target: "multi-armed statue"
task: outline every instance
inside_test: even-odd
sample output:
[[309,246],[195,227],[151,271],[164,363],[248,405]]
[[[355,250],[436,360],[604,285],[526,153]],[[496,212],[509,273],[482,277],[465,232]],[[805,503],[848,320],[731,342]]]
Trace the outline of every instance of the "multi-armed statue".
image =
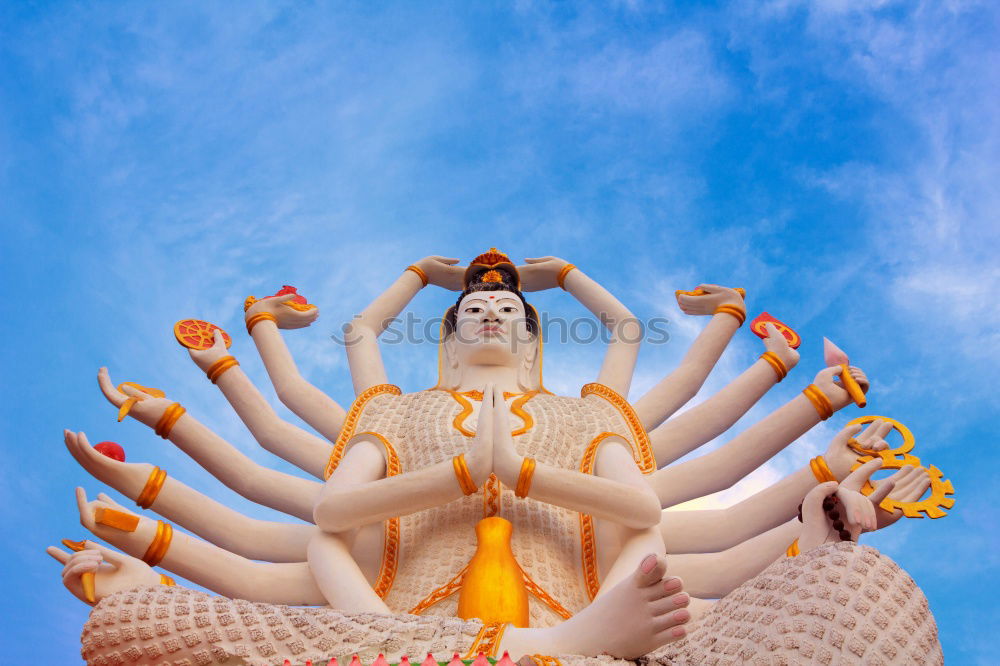
[[[710,318],[678,367],[634,404],[626,401],[641,337],[636,319],[608,292],[574,265],[551,257],[516,266],[494,249],[461,269],[455,260],[429,256],[409,268],[348,327],[347,352],[356,398],[347,412],[299,374],[278,330],[310,326],[319,311],[294,292],[245,302],[246,323],[280,400],[323,437],[281,420],[227,351],[228,335],[196,321],[181,322],[175,332],[261,445],[318,480],[286,474],[257,465],[161,392],[125,382],[116,388],[102,367],[98,380],[107,400],[175,444],[237,494],[301,520],[287,523],[251,519],[194,490],[153,465],[116,461],[91,447],[83,433],[65,432],[68,450],[91,475],[192,534],[130,511],[103,494],[91,502],[77,489],[82,524],[129,555],[89,542],[63,542],[77,552],[48,549],[64,565],[63,582],[79,598],[95,605],[82,639],[87,663],[221,663],[232,657],[257,665],[348,656],[509,652],[545,664],[614,658],[699,663],[711,660],[795,659],[942,660],[924,597],[890,559],[854,543],[860,532],[889,526],[925,494],[951,492],[938,472],[907,452],[890,451],[885,438],[896,423],[878,418],[843,428],[822,457],[728,510],[711,511],[662,510],[730,487],[869,387],[863,371],[845,364],[822,369],[802,393],[716,450],[682,463],[674,462],[726,431],[795,366],[800,356],[774,323],[763,326],[765,350],[759,360],[709,400],[673,417],[698,391],[746,315],[742,290],[709,285],[677,295],[683,312]],[[562,287],[598,317],[611,334],[600,375],[575,398],[554,395],[543,386],[540,318],[523,293]],[[388,323],[429,283],[459,293],[443,319],[437,386],[407,395],[390,383],[376,342]],[[179,587],[155,565],[224,596],[216,597]],[[867,480],[883,463],[900,470],[872,487]]]

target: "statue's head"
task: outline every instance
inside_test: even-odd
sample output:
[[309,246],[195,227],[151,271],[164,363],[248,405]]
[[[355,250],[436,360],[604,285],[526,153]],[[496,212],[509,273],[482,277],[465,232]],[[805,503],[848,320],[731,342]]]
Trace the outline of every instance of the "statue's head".
[[460,383],[463,368],[474,366],[505,366],[517,369],[522,390],[540,389],[540,360],[539,323],[536,311],[525,299],[519,288],[519,279],[516,268],[508,257],[494,248],[473,260],[466,272],[464,289],[453,306],[446,312],[443,325],[442,386],[452,388]]

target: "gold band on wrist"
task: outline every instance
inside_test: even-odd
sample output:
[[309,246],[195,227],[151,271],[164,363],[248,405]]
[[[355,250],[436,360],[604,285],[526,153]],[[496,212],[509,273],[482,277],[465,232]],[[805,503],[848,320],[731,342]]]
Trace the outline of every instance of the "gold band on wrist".
[[766,361],[774,370],[777,376],[777,381],[779,382],[787,376],[788,370],[781,358],[776,353],[768,350],[767,352],[763,353],[760,358]]
[[831,482],[836,482],[837,478],[833,474],[823,456],[821,455],[810,460],[810,469],[819,483]]
[[429,279],[426,273],[422,269],[415,265],[410,265],[404,270],[414,272],[420,279],[424,288],[429,284]]
[[271,321],[277,324],[277,318],[269,312],[259,312],[250,317],[246,322],[246,327],[248,334],[251,334],[254,326],[262,321],[267,320]]
[[231,354],[220,358],[211,364],[206,371],[207,378],[215,385],[219,377],[229,369],[240,364]]
[[564,290],[566,289],[565,284],[564,285],[567,275],[577,267],[573,264],[567,264],[562,268],[557,277],[557,282],[558,286]]
[[794,557],[798,555],[800,551],[797,537],[789,546],[786,551],[786,555],[789,557]]
[[453,457],[453,468],[460,487],[464,495],[471,495],[477,491],[477,487],[472,478],[467,465],[463,454]]
[[163,521],[157,521],[157,527],[155,535],[149,546],[141,559],[151,567],[157,566],[162,560],[166,554],[171,544],[173,530],[171,525]]
[[134,532],[138,526],[139,522],[139,516],[129,513],[106,507],[97,507],[94,512],[94,517],[95,523],[126,532]]
[[529,492],[536,465],[536,461],[532,458],[526,457],[523,460],[517,482],[515,492],[516,497],[521,498],[526,498]]
[[722,313],[729,314],[736,318],[738,321],[740,327],[745,322],[746,316],[745,310],[737,305],[729,304],[724,304],[717,307],[713,313],[713,315]]
[[160,576],[160,584],[167,586],[174,586],[176,585],[175,581],[171,577],[161,573]]
[[167,477],[167,472],[159,467],[154,467],[148,478],[146,483],[142,490],[136,498],[136,504],[143,509],[149,509],[155,501]]
[[187,410],[179,404],[175,402],[166,409],[155,426],[154,430],[155,434],[167,440],[172,429],[177,421]]
[[814,384],[811,384],[803,390],[803,394],[810,400],[818,413],[821,420],[826,420],[833,415],[833,409],[832,404],[827,396]]

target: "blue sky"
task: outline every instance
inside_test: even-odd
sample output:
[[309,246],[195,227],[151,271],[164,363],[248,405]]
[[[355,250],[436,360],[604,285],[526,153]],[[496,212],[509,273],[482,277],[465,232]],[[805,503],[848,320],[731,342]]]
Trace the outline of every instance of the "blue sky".
[[[11,312],[3,320],[2,526],[9,558],[2,604],[9,662],[74,663],[87,609],[66,594],[44,546],[82,536],[71,489],[104,490],[71,460],[60,439],[64,426],[124,444],[131,460],[146,460],[248,513],[269,515],[229,492],[176,450],[133,421],[119,424],[96,388],[95,370],[106,363],[114,379],[161,387],[257,461],[273,465],[172,338],[172,322],[185,317],[207,318],[234,333],[234,354],[276,404],[241,322],[242,299],[292,283],[322,308],[319,322],[285,336],[304,373],[344,405],[352,398],[345,359],[328,337],[414,260],[433,253],[468,259],[494,244],[519,259],[554,254],[576,263],[621,298],[639,317],[669,317],[672,342],[642,351],[632,399],[673,367],[703,322],[682,317],[672,292],[704,281],[745,286],[752,314],[765,309],[797,328],[804,338],[801,365],[732,431],[737,432],[796,394],[822,365],[822,335],[833,337],[874,380],[868,412],[896,417],[916,432],[919,454],[954,482],[958,504],[943,521],[910,520],[866,539],[902,564],[928,594],[950,663],[992,663],[993,641],[981,622],[997,619],[996,438],[1000,271],[998,261],[998,12],[994,2],[784,1],[665,5],[647,2],[394,4],[377,9],[362,3],[5,3],[0,9],[0,264]],[[730,502],[805,463],[858,410],[849,407],[714,502]],[[546,352],[547,385],[569,395],[596,376],[602,352],[597,346],[551,345]],[[386,349],[390,377],[408,391],[433,384],[434,350],[426,345]],[[742,329],[705,387],[704,396],[724,385],[760,354],[760,343]],[[562,291],[534,298],[542,310],[570,316],[583,312]],[[451,297],[428,289],[411,304],[418,315],[439,314]]]

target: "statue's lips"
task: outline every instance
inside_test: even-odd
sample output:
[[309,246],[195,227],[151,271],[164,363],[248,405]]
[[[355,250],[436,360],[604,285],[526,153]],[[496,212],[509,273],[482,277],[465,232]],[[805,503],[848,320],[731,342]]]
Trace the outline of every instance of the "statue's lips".
[[503,334],[504,332],[503,328],[498,326],[483,326],[479,331],[480,334]]

